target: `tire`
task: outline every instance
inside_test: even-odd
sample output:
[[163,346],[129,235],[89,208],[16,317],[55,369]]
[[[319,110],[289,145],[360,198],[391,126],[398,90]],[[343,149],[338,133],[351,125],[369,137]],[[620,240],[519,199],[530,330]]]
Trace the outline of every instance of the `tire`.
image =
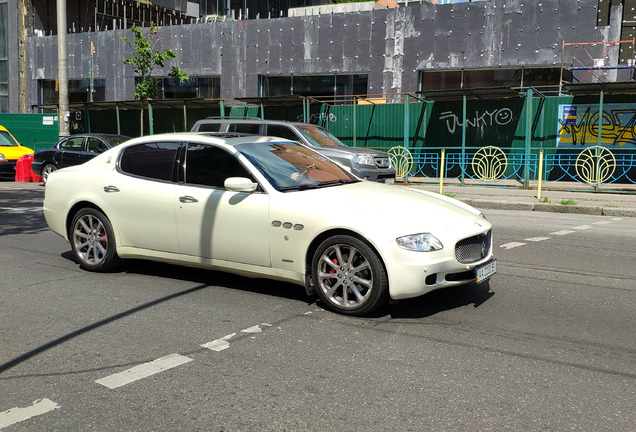
[[94,272],[105,272],[115,267],[120,263],[120,259],[117,254],[113,230],[108,218],[98,210],[91,208],[83,208],[77,212],[73,219],[69,237],[73,253],[76,259],[84,269]]
[[47,164],[43,166],[42,171],[42,178],[43,184],[46,184],[49,174],[57,170],[56,166],[52,164]]
[[343,235],[339,235],[327,239],[320,244],[312,259],[312,271],[315,289],[321,300],[333,311],[347,315],[358,316],[366,314],[376,309],[386,302],[388,298],[388,283],[386,271],[383,264],[375,251],[362,241],[354,237]]

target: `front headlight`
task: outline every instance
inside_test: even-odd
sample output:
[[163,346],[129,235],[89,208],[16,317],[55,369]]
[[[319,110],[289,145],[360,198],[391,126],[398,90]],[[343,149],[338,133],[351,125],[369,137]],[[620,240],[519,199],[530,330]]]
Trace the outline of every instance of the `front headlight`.
[[406,250],[427,252],[441,250],[443,247],[442,243],[435,237],[428,233],[423,233],[401,237],[396,239],[398,246]]
[[372,155],[364,154],[355,154],[353,160],[357,163],[361,165],[364,165],[375,166],[375,164],[374,159]]
[[0,154],[0,160],[6,161],[4,160],[6,160],[5,156],[1,153]]

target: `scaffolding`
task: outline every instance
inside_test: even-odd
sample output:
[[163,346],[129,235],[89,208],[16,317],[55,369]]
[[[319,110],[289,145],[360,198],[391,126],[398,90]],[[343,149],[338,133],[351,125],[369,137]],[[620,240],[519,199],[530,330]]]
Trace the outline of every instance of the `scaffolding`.
[[[636,38],[629,40],[625,40],[602,42],[584,42],[572,43],[562,42],[561,65],[561,74],[559,84],[559,94],[561,94],[564,82],[563,77],[563,71],[566,67],[570,72],[575,71],[586,71],[582,78],[577,81],[582,83],[589,75],[592,82],[613,82],[617,80],[614,76],[613,80],[606,72],[612,70],[630,69],[629,80],[633,82],[635,77],[634,70],[636,66],[635,46]],[[616,61],[611,61],[612,51],[613,48],[618,49],[621,44],[631,44],[632,54],[626,65],[618,65],[618,54],[616,54]],[[595,58],[588,48],[599,46],[603,50],[600,56]],[[582,47],[584,54],[581,58],[576,56],[576,47]],[[566,47],[573,46],[572,55],[566,53]],[[570,58],[572,66],[565,66],[565,58]],[[609,65],[613,63],[616,65]]]

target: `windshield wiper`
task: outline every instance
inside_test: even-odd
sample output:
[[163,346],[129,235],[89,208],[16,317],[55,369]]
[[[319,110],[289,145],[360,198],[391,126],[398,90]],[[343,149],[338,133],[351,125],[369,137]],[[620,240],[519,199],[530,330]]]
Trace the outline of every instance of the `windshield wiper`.
[[303,185],[280,187],[279,190],[284,192],[287,191],[299,191],[309,189],[315,189],[320,187],[320,185],[316,184],[305,184]]

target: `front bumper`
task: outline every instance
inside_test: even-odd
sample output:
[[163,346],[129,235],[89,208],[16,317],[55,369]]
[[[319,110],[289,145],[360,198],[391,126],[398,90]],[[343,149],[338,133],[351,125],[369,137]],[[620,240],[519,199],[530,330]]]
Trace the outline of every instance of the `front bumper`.
[[39,175],[41,176],[42,170],[43,162],[33,161],[31,165],[31,170],[32,170],[34,174]]
[[455,256],[455,246],[432,252],[415,252],[402,249],[397,246],[391,247],[391,256],[386,259],[389,281],[390,297],[396,300],[417,297],[438,289],[466,284],[476,280],[475,269],[494,259],[492,244],[486,254],[480,259],[470,263],[460,263]]
[[18,161],[12,160],[3,160],[5,161],[0,161],[0,177],[7,178],[15,178],[16,172],[16,162]]

